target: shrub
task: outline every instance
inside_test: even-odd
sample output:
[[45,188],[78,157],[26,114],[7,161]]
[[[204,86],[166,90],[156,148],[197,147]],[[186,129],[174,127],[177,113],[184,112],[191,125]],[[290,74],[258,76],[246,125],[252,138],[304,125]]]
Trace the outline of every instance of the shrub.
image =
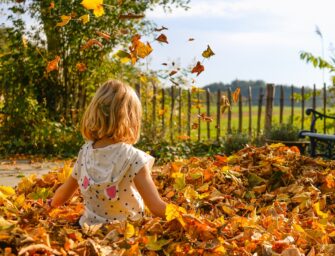
[[266,138],[267,139],[271,140],[290,141],[295,141],[299,139],[298,135],[299,131],[299,129],[291,124],[280,124],[273,126],[272,129],[265,134]]
[[239,133],[235,131],[233,133],[227,134],[224,138],[223,150],[226,155],[230,155],[244,148],[249,141],[249,138],[247,134],[243,133]]

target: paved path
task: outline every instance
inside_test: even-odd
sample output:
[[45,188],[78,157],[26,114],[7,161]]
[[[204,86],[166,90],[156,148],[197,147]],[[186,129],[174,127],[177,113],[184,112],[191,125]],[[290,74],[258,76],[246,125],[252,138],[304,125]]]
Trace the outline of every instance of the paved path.
[[32,174],[36,174],[40,176],[53,170],[60,168],[64,166],[64,161],[58,160],[52,161],[42,160],[32,163],[32,161],[28,159],[16,160],[15,161],[11,160],[2,159],[0,162],[0,185],[9,186],[13,186],[17,185],[20,180],[25,176],[28,176]]

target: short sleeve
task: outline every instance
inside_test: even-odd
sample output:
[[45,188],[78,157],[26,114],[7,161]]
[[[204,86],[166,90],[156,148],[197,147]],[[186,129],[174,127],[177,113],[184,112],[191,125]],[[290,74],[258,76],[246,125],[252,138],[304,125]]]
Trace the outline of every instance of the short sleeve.
[[129,175],[134,176],[145,166],[147,166],[151,173],[151,170],[154,164],[155,158],[150,155],[140,150],[137,150],[132,159],[130,168]]
[[78,154],[78,156],[73,168],[71,175],[74,179],[78,180],[80,176],[81,166],[82,161],[83,149],[85,147],[82,147]]

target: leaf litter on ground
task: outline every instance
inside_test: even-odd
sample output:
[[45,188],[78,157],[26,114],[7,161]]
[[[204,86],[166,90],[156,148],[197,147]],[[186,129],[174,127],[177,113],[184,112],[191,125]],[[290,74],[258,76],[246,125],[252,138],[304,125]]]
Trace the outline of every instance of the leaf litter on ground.
[[57,188],[71,172],[71,166],[66,166],[57,172],[51,172],[39,178],[35,176],[24,177],[15,189],[2,186],[0,192],[0,251],[2,255],[163,255],[275,255],[292,256],[335,255],[334,195],[335,179],[335,162],[312,158],[301,155],[296,147],[287,147],[281,144],[274,144],[263,147],[247,147],[230,157],[219,155],[207,158],[198,158],[194,157],[165,165],[153,173],[154,180],[164,200],[169,203],[166,210],[166,220],[153,217],[149,213],[142,220],[135,222],[116,222],[80,228],[77,223],[83,211],[82,199],[78,193],[63,207],[47,210],[46,199],[51,197]]

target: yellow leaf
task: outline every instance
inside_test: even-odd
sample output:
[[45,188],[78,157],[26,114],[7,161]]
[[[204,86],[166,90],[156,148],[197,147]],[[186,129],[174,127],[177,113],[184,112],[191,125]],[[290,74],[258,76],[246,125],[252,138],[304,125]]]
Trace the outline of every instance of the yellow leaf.
[[135,233],[135,229],[133,225],[129,223],[127,223],[125,234],[126,235],[124,235],[126,239],[133,237]]
[[171,175],[171,177],[175,179],[175,181],[174,188],[178,190],[179,190],[183,189],[186,185],[185,180],[185,174],[177,172]]
[[81,3],[84,7],[85,8],[89,10],[93,10],[95,16],[98,17],[102,16],[104,13],[103,4],[103,0],[83,0]]
[[2,193],[5,197],[5,198],[7,197],[15,194],[15,191],[12,187],[8,186],[0,186],[0,192],[2,192]]
[[324,218],[322,219],[328,218],[328,214],[321,211],[320,208],[320,203],[318,202],[314,204],[313,203],[313,207],[316,213],[319,217]]
[[222,208],[225,213],[230,216],[231,216],[235,215],[235,211],[229,207],[225,205],[222,205]]
[[72,169],[68,163],[67,162],[57,175],[58,179],[61,183],[64,183],[70,175],[72,171]]
[[206,50],[204,52],[203,50],[202,56],[205,58],[209,58],[214,55],[215,55],[213,51],[212,50],[209,45],[208,45]]
[[292,224],[292,225],[294,229],[295,230],[301,233],[305,233],[305,230],[298,224],[294,224],[296,223]]
[[184,196],[187,201],[190,202],[199,198],[199,194],[193,189],[189,186],[185,189],[184,194]]
[[68,24],[68,23],[71,19],[71,16],[62,15],[61,18],[62,21],[57,23],[56,26],[58,26],[62,27]]
[[165,212],[167,222],[168,221],[172,221],[170,220],[176,219],[180,222],[182,226],[185,226],[185,223],[183,219],[182,218],[182,214],[186,214],[186,210],[184,208],[176,206],[177,205],[171,204],[167,204]]
[[25,196],[24,194],[20,194],[16,199],[15,201],[15,205],[19,208],[20,206],[21,208],[24,203],[25,201]]
[[137,56],[141,58],[144,58],[149,55],[152,51],[153,50],[150,44],[148,43],[145,44],[141,42],[139,42],[139,44],[137,48]]
[[145,247],[149,250],[152,251],[158,251],[162,249],[162,247],[170,243],[172,239],[168,240],[163,239],[157,240],[157,235],[152,235],[154,236],[147,236],[148,242]]
[[84,15],[83,15],[79,17],[79,20],[84,24],[88,23],[90,20],[90,15],[88,14]]

